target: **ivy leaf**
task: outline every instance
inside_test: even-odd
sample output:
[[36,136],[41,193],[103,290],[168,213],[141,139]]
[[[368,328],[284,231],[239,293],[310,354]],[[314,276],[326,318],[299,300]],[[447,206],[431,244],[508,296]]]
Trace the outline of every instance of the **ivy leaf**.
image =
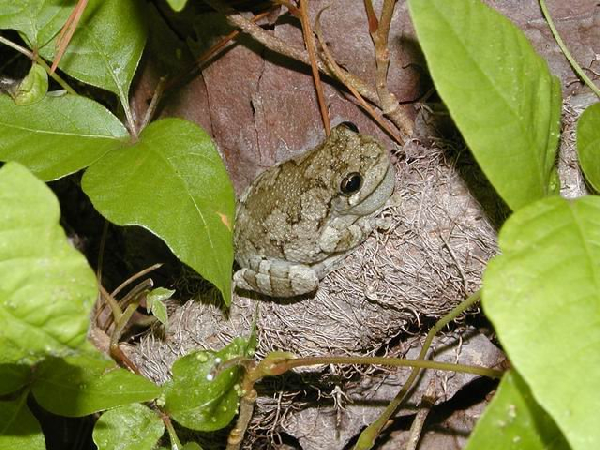
[[[82,16],[75,32],[61,60],[59,66],[64,72],[81,81],[117,94],[122,104],[128,104],[128,91],[145,44],[147,33],[144,15],[144,7],[139,0],[90,0]],[[50,60],[54,58],[56,50],[56,40],[40,50],[43,57]]]
[[35,175],[44,180],[57,179],[82,169],[95,161],[108,151],[120,147],[129,136],[126,130],[116,117],[101,105],[84,97],[69,95],[57,97],[45,97],[40,102],[26,106],[17,106],[9,97],[0,95],[0,161],[16,161],[28,167]]
[[237,413],[240,393],[238,384],[243,371],[238,365],[214,374],[220,364],[235,358],[253,356],[254,346],[254,340],[252,336],[249,340],[238,338],[218,352],[210,351],[196,351],[181,358],[174,363],[172,368],[173,379],[165,385],[165,410],[178,422],[185,427],[199,431],[213,431],[226,427]]
[[91,309],[97,294],[96,279],[84,256],[70,245],[59,223],[59,207],[57,199],[47,186],[18,164],[10,163],[0,168],[0,353],[15,359],[52,352],[62,352],[69,348],[81,348],[85,346]]
[[17,88],[15,93],[14,100],[15,104],[20,106],[25,105],[30,105],[38,102],[42,100],[46,94],[48,87],[48,77],[46,71],[40,64],[33,63],[29,73],[21,82]]
[[579,119],[577,127],[577,146],[580,163],[588,182],[592,185],[596,192],[600,192],[600,104],[597,103],[588,107]]
[[20,396],[20,397],[13,401],[0,401],[0,449],[13,450],[46,450],[45,439],[40,425],[27,406],[27,391]]
[[176,290],[171,290],[164,288],[160,287],[152,290],[148,295],[146,300],[148,311],[153,315],[166,327],[168,322],[166,307],[164,301],[172,297]]
[[484,311],[493,323],[499,339],[515,367],[525,380],[537,402],[550,414],[574,450],[600,448],[600,430],[595,412],[600,404],[600,352],[596,351],[600,340],[600,329],[598,322],[600,307],[600,197],[588,196],[571,201],[556,197],[541,200],[513,214],[500,231],[499,246],[502,254],[493,259],[484,273],[482,295]]
[[87,355],[82,354],[63,358],[49,358],[40,363],[36,369],[36,376],[32,386],[32,392],[37,402],[43,407],[52,413],[68,417],[82,417],[100,411],[118,406],[141,402],[150,401],[158,397],[162,389],[146,378],[118,367],[114,361],[110,361]]
[[560,84],[557,78],[551,75],[546,62],[534,50],[522,32],[506,18],[478,0],[466,0],[455,2],[444,0],[409,0],[409,10],[437,90],[449,109],[451,115],[485,174],[511,209],[516,210],[557,190],[554,164],[559,135],[561,104]]
[[165,428],[164,424],[157,414],[145,405],[137,404],[131,404],[106,411],[95,424],[93,432],[93,439],[99,450],[152,450],[160,437],[164,434]]
[[232,228],[235,204],[234,191],[223,163],[209,136],[195,124],[179,119],[167,119],[153,122],[141,133],[138,140],[133,146],[108,153],[87,170],[82,180],[82,188],[90,198],[95,208],[110,221],[119,225],[141,225],[164,240],[175,255],[220,289],[227,305],[231,294],[231,276],[233,260]]
[[512,371],[505,374],[492,401],[487,407],[469,439],[466,450],[517,450],[521,449],[534,450],[570,450],[569,446],[552,419],[536,402],[524,381],[516,372]]
[[16,30],[22,32],[29,42],[31,48],[37,48],[42,46],[48,42],[59,31],[69,15],[71,6],[63,0],[0,0],[0,29],[7,29]]

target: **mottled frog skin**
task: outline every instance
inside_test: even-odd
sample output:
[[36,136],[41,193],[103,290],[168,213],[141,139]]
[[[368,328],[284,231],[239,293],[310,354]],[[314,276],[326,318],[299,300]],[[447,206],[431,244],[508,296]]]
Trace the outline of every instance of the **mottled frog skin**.
[[239,199],[236,215],[235,239],[236,259],[241,268],[233,276],[238,288],[254,291],[274,297],[292,297],[314,291],[321,280],[344,255],[364,241],[377,225],[375,217],[385,206],[393,191],[394,173],[387,150],[372,137],[356,133],[354,125],[344,123],[334,128],[328,139],[316,148],[277,165],[260,174]]

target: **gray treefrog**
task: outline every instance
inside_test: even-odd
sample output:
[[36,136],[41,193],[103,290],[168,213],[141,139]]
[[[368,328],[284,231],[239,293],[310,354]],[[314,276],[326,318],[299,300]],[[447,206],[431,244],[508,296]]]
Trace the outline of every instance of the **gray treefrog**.
[[237,261],[241,268],[234,275],[234,281],[239,288],[255,291],[274,297],[292,297],[314,291],[323,277],[334,268],[337,261],[367,238],[377,224],[375,217],[385,206],[394,189],[394,170],[387,150],[372,137],[359,134],[353,124],[344,123],[332,129],[329,137],[316,148],[279,164],[261,173],[242,195],[238,202],[234,237]]

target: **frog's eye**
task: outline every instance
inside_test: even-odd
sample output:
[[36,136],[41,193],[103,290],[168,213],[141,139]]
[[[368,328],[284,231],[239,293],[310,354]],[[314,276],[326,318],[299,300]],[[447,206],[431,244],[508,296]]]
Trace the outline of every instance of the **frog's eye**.
[[359,129],[357,125],[352,122],[348,121],[344,121],[346,122],[342,122],[340,125],[344,126],[355,133],[359,133]]
[[346,195],[350,195],[355,193],[359,191],[361,187],[362,182],[362,178],[360,174],[356,172],[352,172],[345,177],[341,183],[340,188],[342,193]]

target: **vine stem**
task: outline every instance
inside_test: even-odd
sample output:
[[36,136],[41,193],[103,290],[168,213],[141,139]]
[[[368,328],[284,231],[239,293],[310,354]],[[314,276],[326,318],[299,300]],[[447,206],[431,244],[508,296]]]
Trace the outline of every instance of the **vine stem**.
[[390,366],[411,367],[417,370],[424,369],[430,369],[486,376],[493,378],[500,378],[504,372],[493,369],[477,366],[473,366],[453,363],[425,360],[421,357],[418,359],[407,359],[380,357],[311,357],[286,360],[284,364],[287,370],[302,366],[306,366],[328,364],[348,364],[361,365],[361,364]]
[[73,95],[77,95],[76,91],[65,81],[55,72],[51,72],[50,67],[39,55],[35,55],[32,51],[9,40],[1,36],[0,37],[0,43],[8,46],[14,49],[27,57],[31,60],[41,65],[45,69],[49,76],[53,78],[59,85],[69,93]]
[[[415,366],[404,385],[400,391],[377,420],[367,427],[361,434],[354,450],[367,450],[372,448],[376,438],[395,412],[398,407],[403,401],[420,373],[421,368]],[[449,323],[469,308],[480,300],[480,291],[477,291],[462,302],[448,314],[440,319],[428,333],[419,355],[419,360],[424,360],[428,350],[436,334]]]
[[539,0],[539,2],[542,14],[547,22],[556,42],[576,73],[591,90],[600,98],[600,90],[585,73],[579,64],[574,59],[571,55],[569,50],[560,36],[553,22],[546,5],[545,0]]

